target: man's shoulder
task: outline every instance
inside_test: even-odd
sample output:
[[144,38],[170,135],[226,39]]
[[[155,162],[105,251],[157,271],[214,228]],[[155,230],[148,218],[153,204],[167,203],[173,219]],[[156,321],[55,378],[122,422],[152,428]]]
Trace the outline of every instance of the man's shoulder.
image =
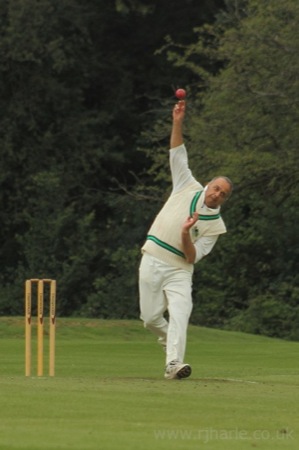
[[220,214],[207,216],[201,214],[199,217],[198,225],[201,232],[200,235],[211,236],[219,235],[223,234],[227,232],[226,226]]

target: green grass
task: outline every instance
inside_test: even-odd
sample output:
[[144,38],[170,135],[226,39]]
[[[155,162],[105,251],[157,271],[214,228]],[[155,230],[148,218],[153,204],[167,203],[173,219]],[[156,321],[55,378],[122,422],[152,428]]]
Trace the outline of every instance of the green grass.
[[94,450],[147,450],[192,449],[196,450],[299,449],[298,428],[299,343],[190,326],[186,359],[193,367],[192,377],[185,380],[163,380],[164,355],[154,338],[138,321],[112,321],[69,319],[58,319],[56,338],[56,374],[54,378],[34,376],[24,377],[24,326],[22,318],[0,318],[0,400],[0,449],[31,450],[53,449]]

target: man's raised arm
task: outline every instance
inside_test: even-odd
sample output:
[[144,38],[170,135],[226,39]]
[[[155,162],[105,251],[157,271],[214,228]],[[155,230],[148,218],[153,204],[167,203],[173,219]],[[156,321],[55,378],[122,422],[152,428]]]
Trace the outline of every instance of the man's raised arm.
[[173,120],[172,123],[172,127],[170,139],[170,148],[174,148],[179,146],[183,144],[183,123],[185,115],[186,102],[183,100],[181,100],[174,106],[172,116]]

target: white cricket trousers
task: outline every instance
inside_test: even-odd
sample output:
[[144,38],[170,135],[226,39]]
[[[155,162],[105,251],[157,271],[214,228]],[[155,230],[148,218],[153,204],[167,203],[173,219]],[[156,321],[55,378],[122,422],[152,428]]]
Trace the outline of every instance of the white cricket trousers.
[[[186,347],[187,333],[187,329],[192,308],[192,273],[185,270],[171,266],[145,252],[142,257],[141,263],[139,269],[140,318],[144,321],[144,326],[158,336],[160,343],[166,344],[166,364],[173,360],[178,360],[183,363]],[[169,322],[165,319],[164,314],[168,309]]]

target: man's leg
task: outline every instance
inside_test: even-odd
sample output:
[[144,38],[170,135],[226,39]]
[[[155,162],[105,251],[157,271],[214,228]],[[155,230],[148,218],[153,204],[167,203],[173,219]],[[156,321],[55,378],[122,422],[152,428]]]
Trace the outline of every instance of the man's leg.
[[139,283],[140,309],[141,313],[140,317],[144,322],[144,326],[150,330],[159,337],[159,341],[162,345],[166,343],[168,324],[163,315],[167,307],[165,295],[162,288],[163,278],[163,268],[165,265],[155,258],[145,252],[142,258],[139,270]]
[[181,362],[183,362],[185,354],[187,337],[187,330],[192,308],[192,274],[184,270],[177,269],[167,280],[167,283],[164,288],[168,303],[169,318],[169,322],[167,338],[167,347],[166,364],[174,360]]

